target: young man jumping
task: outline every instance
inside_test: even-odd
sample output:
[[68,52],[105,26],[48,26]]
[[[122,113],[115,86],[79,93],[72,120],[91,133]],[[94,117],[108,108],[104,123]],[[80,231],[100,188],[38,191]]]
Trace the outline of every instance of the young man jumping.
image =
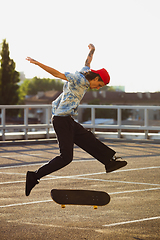
[[73,159],[73,148],[75,144],[84,150],[92,156],[103,164],[107,173],[114,171],[127,165],[127,161],[119,161],[115,155],[115,151],[104,144],[96,138],[92,132],[87,130],[81,125],[75,121],[72,116],[76,115],[79,104],[84,95],[88,88],[93,89],[98,89],[104,86],[109,83],[110,77],[107,71],[103,68],[99,70],[94,70],[90,69],[90,64],[92,60],[95,49],[94,44],[89,44],[90,51],[85,62],[85,65],[80,72],[76,72],[73,74],[68,72],[62,73],[35,60],[29,57],[26,58],[29,62],[35,64],[54,76],[61,79],[66,80],[66,82],[64,85],[62,94],[54,101],[52,103],[52,119],[53,125],[57,138],[59,146],[60,151],[60,155],[54,158],[46,164],[42,166],[35,172],[28,171],[26,177],[26,186],[25,193],[28,197],[31,191],[41,178],[64,167],[70,163]]

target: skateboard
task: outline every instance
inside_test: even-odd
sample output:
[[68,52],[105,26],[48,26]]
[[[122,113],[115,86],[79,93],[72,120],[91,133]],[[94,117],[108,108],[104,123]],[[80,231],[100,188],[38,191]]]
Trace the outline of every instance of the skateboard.
[[65,205],[69,204],[72,205],[89,205],[94,207],[94,209],[97,209],[97,206],[103,206],[109,203],[110,201],[110,197],[108,193],[101,191],[83,190],[73,190],[66,189],[68,190],[60,189],[52,189],[51,192],[51,196],[54,201],[59,204],[60,204],[62,208],[65,208]]

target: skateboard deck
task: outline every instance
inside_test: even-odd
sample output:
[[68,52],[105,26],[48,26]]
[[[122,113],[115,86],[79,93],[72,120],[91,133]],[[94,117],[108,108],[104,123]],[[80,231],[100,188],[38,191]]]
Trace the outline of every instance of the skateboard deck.
[[98,206],[103,206],[109,203],[110,201],[110,197],[108,193],[101,191],[83,190],[73,190],[56,189],[52,189],[51,192],[51,196],[54,201],[59,204],[61,204],[61,207],[64,208],[66,204],[75,205],[87,205],[94,206],[95,210],[97,207]]

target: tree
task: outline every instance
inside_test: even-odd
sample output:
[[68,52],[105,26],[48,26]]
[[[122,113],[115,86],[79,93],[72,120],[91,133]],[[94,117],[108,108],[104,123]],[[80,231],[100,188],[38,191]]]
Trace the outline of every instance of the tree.
[[24,100],[26,95],[30,95],[28,93],[28,88],[30,81],[31,80],[25,79],[21,85],[20,84],[19,91],[19,104],[24,104]]
[[36,95],[38,91],[48,91],[53,89],[57,90],[62,91],[63,87],[63,85],[62,81],[53,79],[45,78],[41,79],[41,78],[34,77],[29,83],[28,88],[28,93],[26,94],[31,95]]
[[17,84],[20,80],[19,78],[19,74],[15,69],[15,63],[12,59],[11,60],[9,55],[10,55],[8,43],[6,43],[6,39],[4,40],[3,40],[1,53],[0,68],[0,105],[13,105],[17,104],[19,99],[18,95],[18,91],[19,87]]
[[39,91],[43,91],[43,92],[47,91],[52,90],[62,91],[63,87],[63,82],[61,80],[45,78],[41,79],[42,78],[33,77],[35,78],[28,80],[30,79],[25,79],[21,85],[20,86],[19,93],[20,103],[23,103],[23,101],[26,95],[36,95]]

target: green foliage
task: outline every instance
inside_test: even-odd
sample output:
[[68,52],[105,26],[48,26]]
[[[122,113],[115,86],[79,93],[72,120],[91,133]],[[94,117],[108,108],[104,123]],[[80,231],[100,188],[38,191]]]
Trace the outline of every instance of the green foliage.
[[26,95],[28,95],[28,86],[30,82],[31,81],[27,79],[22,82],[24,83],[20,85],[19,90],[19,102],[20,104],[24,104],[24,100]]
[[18,95],[18,91],[19,87],[17,84],[20,80],[19,78],[19,74],[16,70],[15,72],[15,62],[8,56],[10,55],[8,43],[6,43],[6,40],[3,40],[1,53],[1,57],[0,64],[1,62],[0,73],[0,105],[12,105],[17,104],[19,99]]
[[63,87],[63,82],[60,80],[45,78],[41,79],[41,78],[33,77],[35,78],[31,79],[32,80],[27,79],[20,85],[19,94],[20,101],[23,102],[24,99],[26,95],[35,95],[40,91],[46,91],[53,90],[53,89],[58,91],[62,91]]

